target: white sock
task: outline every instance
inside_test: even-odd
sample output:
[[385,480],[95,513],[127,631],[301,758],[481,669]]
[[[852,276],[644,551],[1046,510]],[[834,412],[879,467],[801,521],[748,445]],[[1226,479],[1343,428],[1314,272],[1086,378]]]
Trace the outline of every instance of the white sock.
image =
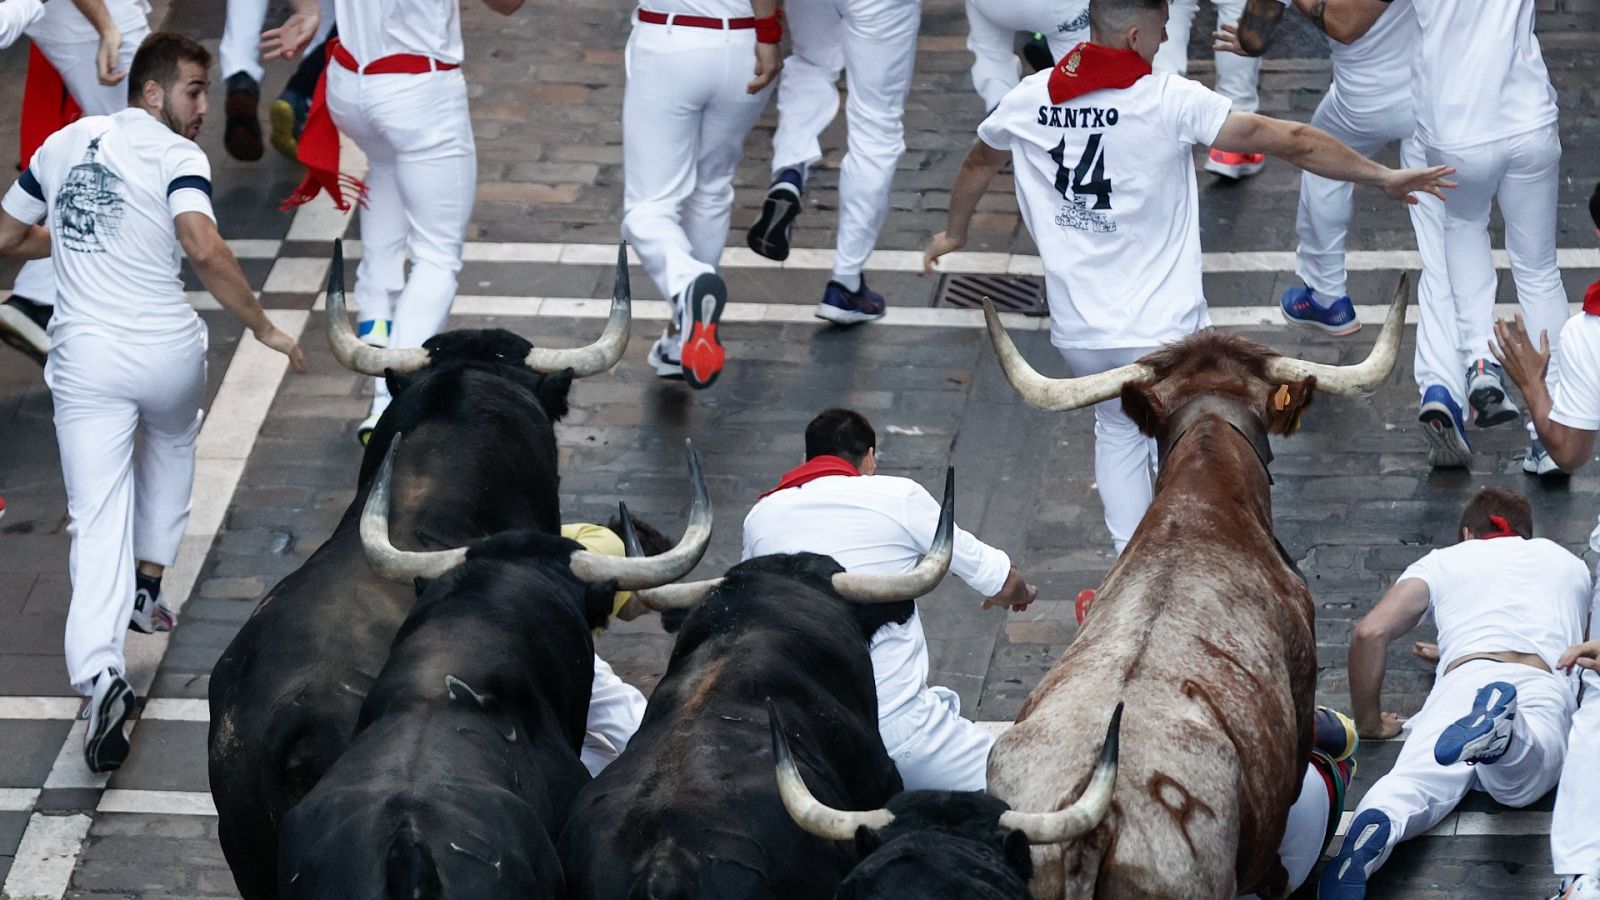
[[1326,307],[1337,301],[1341,297],[1325,294],[1319,291],[1313,290],[1312,292],[1314,300],[1321,306]]
[[860,273],[848,276],[835,274],[833,280],[843,286],[852,293],[859,293],[862,288],[862,277]]

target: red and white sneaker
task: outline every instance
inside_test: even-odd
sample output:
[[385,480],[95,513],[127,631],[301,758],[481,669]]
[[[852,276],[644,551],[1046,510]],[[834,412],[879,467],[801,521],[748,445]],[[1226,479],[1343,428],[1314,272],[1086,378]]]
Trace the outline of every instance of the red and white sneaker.
[[1265,168],[1265,155],[1236,153],[1214,149],[1209,152],[1208,159],[1204,166],[1205,170],[1237,181],[1257,174]]
[[720,375],[726,361],[726,353],[718,338],[719,320],[728,300],[724,281],[716,273],[705,273],[692,280],[679,296],[681,348],[679,358],[683,378],[692,388],[703,389],[712,385]]

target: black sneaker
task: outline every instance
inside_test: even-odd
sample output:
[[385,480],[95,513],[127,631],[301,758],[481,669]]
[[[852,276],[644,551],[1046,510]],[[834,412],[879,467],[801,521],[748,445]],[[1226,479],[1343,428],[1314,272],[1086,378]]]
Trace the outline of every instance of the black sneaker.
[[46,331],[54,309],[53,305],[46,305],[18,295],[13,295],[0,304],[0,339],[36,361],[41,365],[45,364],[50,347],[50,340]]
[[1474,424],[1479,428],[1485,428],[1520,420],[1520,410],[1510,401],[1505,390],[1503,368],[1491,360],[1478,358],[1472,362],[1467,372],[1468,386],[1468,400],[1475,413]]
[[172,631],[175,626],[175,615],[161,594],[161,579],[136,572],[136,587],[134,607],[130,618],[129,627],[138,632],[147,634]]
[[257,161],[264,155],[264,145],[259,117],[260,88],[256,80],[247,73],[240,71],[226,78],[225,120],[224,143],[229,154],[242,161]]
[[135,711],[136,697],[130,685],[114,668],[108,668],[95,678],[93,692],[87,707],[87,726],[85,734],[85,759],[89,770],[99,773],[117,770],[127,758],[130,748],[124,728]]
[[784,261],[790,253],[790,239],[793,223],[801,209],[801,177],[797,170],[786,169],[774,180],[764,201],[761,215],[748,231],[747,244],[753,251],[766,258],[776,261]]
[[1021,55],[1023,59],[1035,72],[1053,68],[1055,62],[1045,35],[1034,32],[1021,48]]

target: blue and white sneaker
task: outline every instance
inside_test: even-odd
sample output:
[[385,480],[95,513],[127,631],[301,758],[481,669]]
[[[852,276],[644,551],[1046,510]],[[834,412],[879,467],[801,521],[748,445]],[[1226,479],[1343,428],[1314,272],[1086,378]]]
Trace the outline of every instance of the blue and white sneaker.
[[1435,743],[1434,754],[1439,765],[1448,766],[1463,761],[1470,765],[1494,763],[1504,756],[1510,744],[1516,711],[1517,690],[1513,685],[1503,682],[1491,682],[1478,691],[1471,712],[1444,729]]
[[886,308],[886,302],[882,295],[868,288],[863,275],[859,292],[853,292],[837,281],[830,280],[825,289],[824,297],[815,310],[815,316],[841,325],[852,325],[883,318]]
[[1366,895],[1367,880],[1377,867],[1380,857],[1387,848],[1391,832],[1391,824],[1388,816],[1377,810],[1366,810],[1353,820],[1339,852],[1324,868],[1317,892],[1318,900],[1362,900]]
[[1548,476],[1566,476],[1570,474],[1564,470],[1556,463],[1540,440],[1536,438],[1532,441],[1522,461],[1522,469],[1525,473],[1543,477]]
[[1281,297],[1280,306],[1283,317],[1290,323],[1314,328],[1339,337],[1359,332],[1361,326],[1349,296],[1340,297],[1325,307],[1318,303],[1312,289],[1306,286],[1288,288]]
[[124,727],[135,711],[136,697],[131,686],[114,668],[108,668],[95,678],[91,697],[87,707],[87,724],[84,749],[86,764],[91,771],[98,773],[115,771],[126,759],[130,749]]
[[1447,389],[1440,385],[1430,385],[1424,393],[1419,416],[1419,422],[1430,444],[1429,463],[1434,467],[1466,467],[1471,463],[1472,451],[1465,434],[1461,410],[1450,395]]
[[1485,428],[1520,420],[1519,408],[1509,400],[1505,390],[1503,368],[1491,360],[1481,358],[1473,361],[1467,372],[1467,387],[1469,403],[1475,412],[1474,425],[1479,428]]
[[391,319],[370,319],[357,321],[357,338],[370,346],[381,348],[388,348],[391,337]]

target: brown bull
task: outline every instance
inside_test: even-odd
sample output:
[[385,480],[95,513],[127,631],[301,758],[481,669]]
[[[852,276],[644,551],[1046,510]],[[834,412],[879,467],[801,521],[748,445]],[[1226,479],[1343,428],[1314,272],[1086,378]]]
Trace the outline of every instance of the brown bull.
[[1285,896],[1287,877],[1276,853],[1309,756],[1316,670],[1313,602],[1307,586],[1273,535],[1267,434],[1292,434],[1315,389],[1343,395],[1369,392],[1388,375],[1398,349],[1408,289],[1403,277],[1377,345],[1360,365],[1337,367],[1292,360],[1244,337],[1212,331],[1192,335],[1119,370],[1083,379],[1046,379],[1027,366],[989,308],[989,331],[1008,378],[1029,403],[1051,410],[1077,408],[1120,395],[1125,409],[1161,446],[1162,458],[1151,507],[1102,586],[1077,640],[1029,696],[1014,726],[994,745],[989,764],[989,790],[1018,810],[1034,812],[1058,809],[1083,792],[1100,751],[1104,723],[1119,702],[1125,703],[1119,777],[1108,815],[1099,828],[1074,842],[1034,848],[1034,898],[1166,898],[1230,900],[1250,891],[1272,899]]

